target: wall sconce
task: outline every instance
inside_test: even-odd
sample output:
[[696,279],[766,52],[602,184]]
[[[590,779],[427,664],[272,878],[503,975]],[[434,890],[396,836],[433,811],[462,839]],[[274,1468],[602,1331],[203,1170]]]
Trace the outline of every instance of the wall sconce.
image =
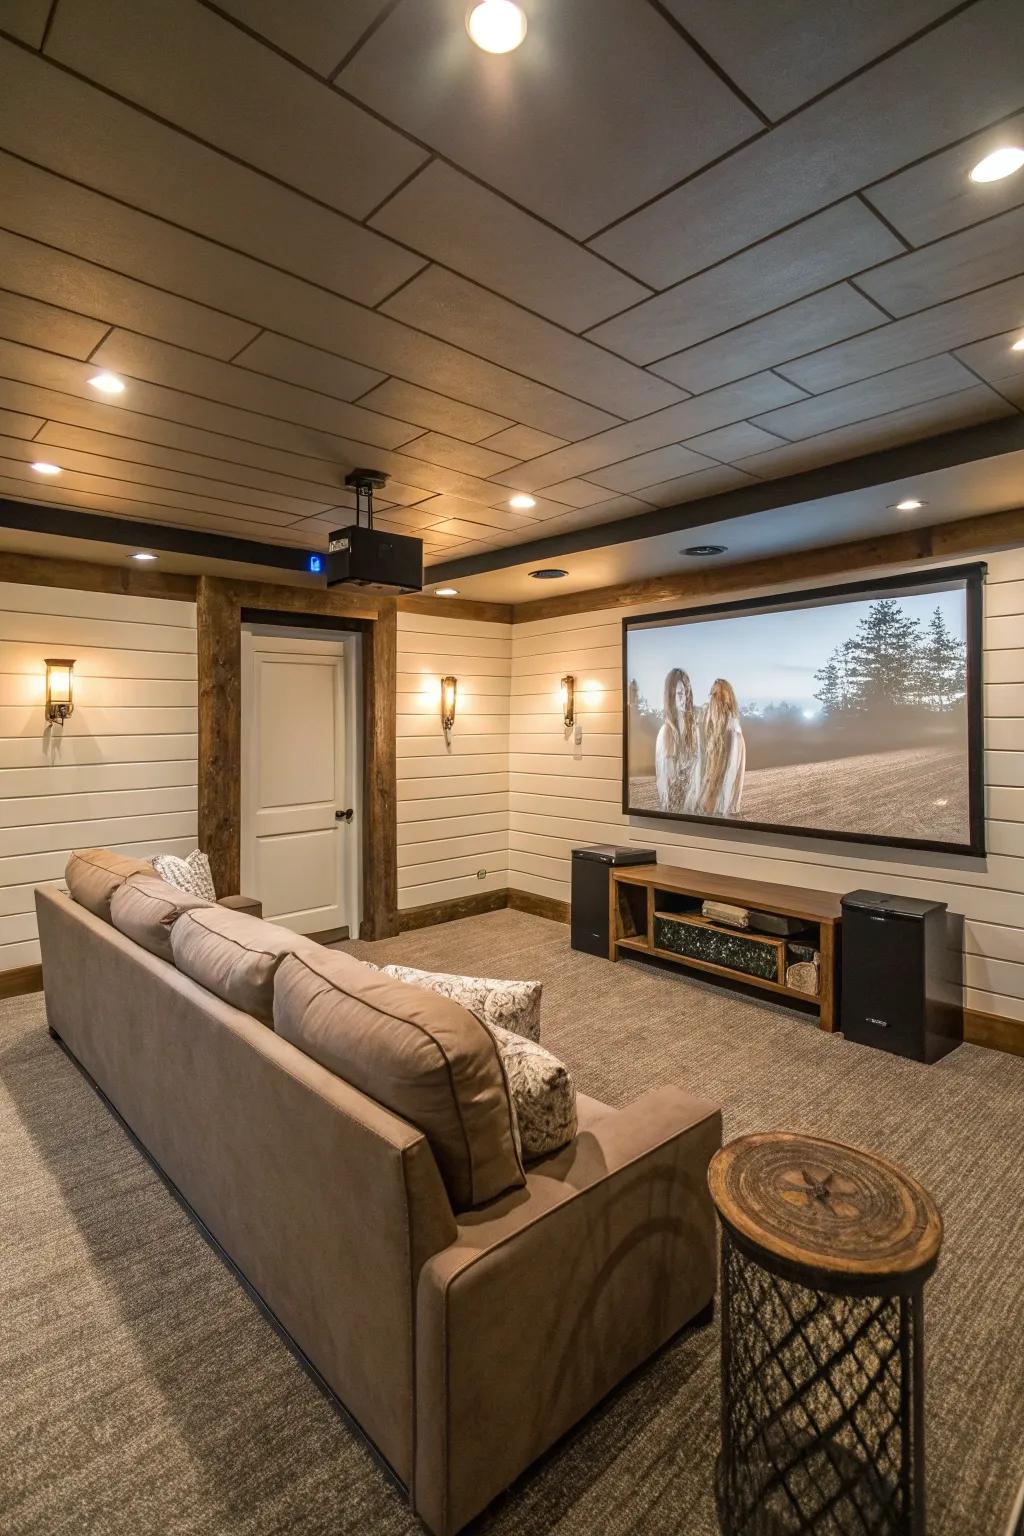
[[46,700],[45,709],[48,722],[63,724],[73,711],[73,671],[74,661],[66,659],[45,659],[46,675]]
[[444,676],[441,680],[441,721],[446,743],[450,746],[451,738],[451,732],[455,722],[457,694],[457,678],[453,676]]
[[566,729],[571,730],[575,722],[575,678],[571,675],[566,675],[561,678],[561,698],[563,710],[563,721]]

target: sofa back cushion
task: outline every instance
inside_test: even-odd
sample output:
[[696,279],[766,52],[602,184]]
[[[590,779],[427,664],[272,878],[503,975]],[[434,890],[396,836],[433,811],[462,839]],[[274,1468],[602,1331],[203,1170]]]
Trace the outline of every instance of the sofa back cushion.
[[508,1086],[494,1037],[478,1019],[452,1000],[394,980],[364,966],[346,954],[317,947],[284,958],[277,976],[274,1006],[274,1029],[304,1052],[422,1131],[432,1148],[453,1207],[458,1210],[478,1205],[525,1183]]
[[99,848],[72,851],[66,866],[65,877],[72,898],[104,921],[111,922],[111,898],[119,886],[132,875],[153,875],[152,865],[141,859],[121,855],[111,850]]
[[111,918],[114,927],[153,954],[173,964],[171,933],[174,925],[183,913],[195,908],[209,906],[209,902],[200,897],[187,893],[152,874],[131,876],[115,890],[110,902]]
[[171,929],[172,956],[176,967],[213,994],[272,1027],[275,976],[284,956],[298,948],[316,948],[312,940],[245,913],[218,905],[199,907],[188,912]]

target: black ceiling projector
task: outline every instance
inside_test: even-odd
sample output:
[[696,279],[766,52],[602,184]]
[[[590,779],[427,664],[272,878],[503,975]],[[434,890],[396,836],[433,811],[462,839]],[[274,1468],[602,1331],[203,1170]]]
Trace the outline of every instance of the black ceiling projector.
[[[417,592],[423,588],[423,541],[417,538],[376,530],[373,526],[373,493],[386,485],[387,475],[379,471],[359,469],[346,475],[345,485],[355,490],[357,500],[356,523],[331,533],[326,564],[327,587],[348,583],[382,591]],[[361,520],[365,513],[365,526]]]

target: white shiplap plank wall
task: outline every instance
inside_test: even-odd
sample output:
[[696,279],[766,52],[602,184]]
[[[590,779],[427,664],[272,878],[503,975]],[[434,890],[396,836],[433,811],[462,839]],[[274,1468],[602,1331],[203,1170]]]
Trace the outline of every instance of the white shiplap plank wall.
[[[196,755],[197,705],[195,604],[0,583],[0,971],[37,963],[39,957],[33,901],[35,884],[61,881],[68,853],[72,847],[104,845],[129,853],[187,852],[196,846]],[[44,712],[46,655],[74,658],[74,712],[63,728],[46,726]]]
[[[398,870],[400,910],[504,888],[508,883],[509,694],[512,644],[511,625],[400,612],[398,618],[397,740]],[[450,748],[446,746],[440,724],[440,678],[448,673],[458,678],[457,715]]]
[[[606,841],[657,847],[659,860],[722,874],[752,877],[840,893],[863,886],[948,901],[950,909],[965,914],[967,1005],[983,1012],[1024,1019],[1024,550],[988,555],[985,631],[986,796],[988,857],[984,861],[866,847],[844,849],[816,840],[680,826],[621,815],[622,708],[620,658],[621,619],[629,614],[681,606],[676,602],[542,620],[513,626],[509,754],[509,886],[566,901],[569,895],[569,850],[580,843]],[[566,671],[574,673],[585,740],[579,749],[567,740],[560,721],[559,680]]]

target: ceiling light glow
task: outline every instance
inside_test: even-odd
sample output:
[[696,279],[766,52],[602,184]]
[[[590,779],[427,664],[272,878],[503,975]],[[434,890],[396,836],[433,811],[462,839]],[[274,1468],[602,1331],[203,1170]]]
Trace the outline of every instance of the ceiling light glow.
[[533,508],[537,505],[534,497],[524,493],[517,493],[510,498],[509,503],[510,507],[517,510],[528,510]]
[[52,476],[59,475],[61,471],[60,467],[52,463],[42,461],[32,462],[30,466],[32,470],[41,475]]
[[104,394],[115,395],[122,393],[125,388],[124,382],[112,373],[103,372],[89,379],[89,385]]
[[1024,148],[1017,146],[1004,146],[992,152],[975,165],[970,173],[970,179],[976,183],[986,183],[1001,180],[1024,167]]
[[152,552],[135,552],[130,556],[134,560],[144,562],[155,561],[158,557]]
[[909,497],[901,500],[889,509],[904,512],[909,512],[919,510],[927,504],[918,498]]
[[514,50],[524,41],[527,30],[527,18],[521,7],[510,0],[481,0],[481,3],[472,4],[466,14],[466,27],[472,41],[484,51],[494,54],[503,54]]
[[1022,338],[1013,343],[1010,350],[1017,352],[1024,352],[1024,336]]
[[435,590],[434,595],[440,597],[453,597],[458,595],[458,589],[451,587],[440,587]]

